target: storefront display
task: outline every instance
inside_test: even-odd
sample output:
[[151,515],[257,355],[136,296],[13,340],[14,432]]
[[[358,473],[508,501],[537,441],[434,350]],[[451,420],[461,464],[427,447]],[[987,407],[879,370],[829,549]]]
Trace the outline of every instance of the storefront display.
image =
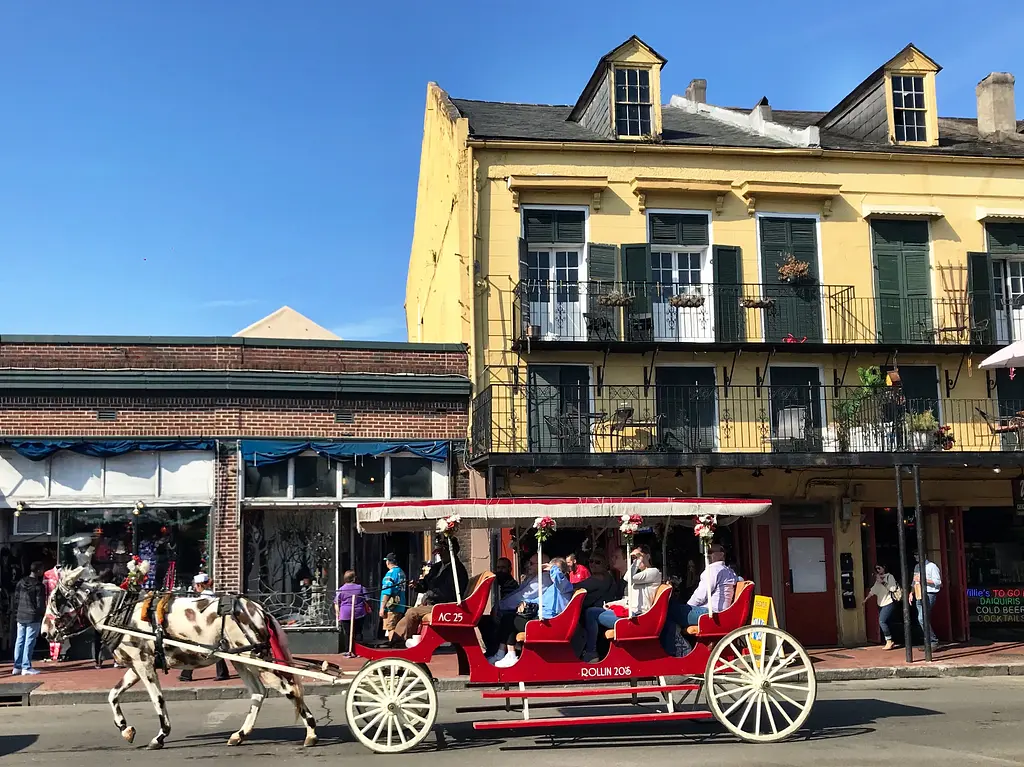
[[120,583],[127,574],[129,561],[134,553],[150,564],[144,589],[187,590],[195,573],[207,571],[210,553],[209,508],[143,508],[127,509],[92,509],[62,510],[58,517],[62,544],[61,561],[64,566],[91,566],[101,579]]
[[972,636],[986,637],[1009,632],[1019,635],[1024,633],[1024,515],[1018,514],[1013,507],[965,509],[963,514],[966,594]]

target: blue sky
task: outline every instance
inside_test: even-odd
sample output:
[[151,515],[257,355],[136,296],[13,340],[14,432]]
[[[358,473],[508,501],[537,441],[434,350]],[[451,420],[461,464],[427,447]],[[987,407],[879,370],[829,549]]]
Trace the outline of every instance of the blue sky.
[[[413,220],[426,82],[436,80],[455,97],[572,104],[600,56],[635,32],[670,60],[663,76],[665,101],[695,77],[707,77],[712,103],[753,106],[765,94],[775,108],[827,109],[907,42],[913,42],[944,66],[937,85],[943,115],[974,116],[974,85],[990,71],[1013,71],[1024,81],[1024,3],[996,0],[983,6],[943,0],[921,7],[872,2],[837,7],[808,0],[716,3],[548,3],[539,14],[488,0],[434,2],[346,3],[341,0],[174,0],[48,0],[4,0],[0,5],[0,267],[4,287],[0,333],[228,335],[282,305],[288,304],[345,337],[404,340],[403,297]],[[1018,114],[1024,116],[1024,87],[1019,87]]]

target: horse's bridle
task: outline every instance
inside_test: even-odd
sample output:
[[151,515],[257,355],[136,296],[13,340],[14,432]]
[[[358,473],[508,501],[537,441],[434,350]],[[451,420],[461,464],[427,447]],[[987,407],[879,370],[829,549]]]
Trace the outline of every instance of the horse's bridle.
[[88,619],[88,612],[93,602],[102,594],[102,590],[96,585],[88,585],[88,591],[84,594],[64,583],[58,583],[55,589],[54,607],[57,611],[53,619],[55,637],[63,641],[86,631],[93,626]]

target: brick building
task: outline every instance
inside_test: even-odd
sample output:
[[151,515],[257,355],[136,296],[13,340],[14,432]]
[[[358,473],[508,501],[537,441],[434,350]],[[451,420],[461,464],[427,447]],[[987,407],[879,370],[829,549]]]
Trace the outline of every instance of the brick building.
[[[416,570],[423,556],[422,541],[404,536],[358,536],[352,507],[362,499],[464,497],[469,489],[463,462],[470,391],[464,345],[233,338],[0,337],[0,593],[10,590],[15,575],[33,559],[73,563],[78,556],[117,576],[125,555],[133,551],[153,560],[152,586],[182,587],[199,568],[211,572],[220,589],[260,593],[287,625],[313,633],[334,624],[329,599],[342,570],[355,567],[372,587],[385,549],[395,550]],[[93,550],[76,551],[67,540],[84,535]],[[0,652],[7,624],[0,595]]]

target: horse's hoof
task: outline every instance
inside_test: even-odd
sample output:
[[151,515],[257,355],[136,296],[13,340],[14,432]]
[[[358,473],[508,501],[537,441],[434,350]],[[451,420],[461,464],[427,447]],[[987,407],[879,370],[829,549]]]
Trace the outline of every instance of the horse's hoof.
[[136,733],[135,727],[130,726],[123,730],[121,734],[124,740],[128,742],[129,744],[133,743]]
[[307,736],[304,741],[303,746],[307,748],[310,747],[316,746],[318,742],[318,738],[315,734],[311,736]]
[[149,743],[147,747],[150,750],[158,750],[163,748],[164,744],[160,741],[154,740]]
[[228,743],[229,746],[237,746],[242,744],[244,740],[244,736],[236,732],[232,734],[229,738]]

